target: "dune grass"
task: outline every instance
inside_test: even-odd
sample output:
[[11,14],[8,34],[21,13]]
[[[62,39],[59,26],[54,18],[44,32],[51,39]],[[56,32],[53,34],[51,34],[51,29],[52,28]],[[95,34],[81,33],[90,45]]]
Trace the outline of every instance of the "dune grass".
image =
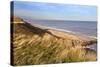
[[80,40],[75,40],[68,38],[70,39],[64,39],[53,35],[49,33],[48,33],[47,29],[46,31],[35,27],[25,23],[12,23],[13,25],[13,36],[12,45],[13,47],[11,48],[13,52],[12,54],[13,62],[12,60],[14,66],[15,65],[22,65],[39,64],[48,64],[61,63],[72,62],[89,61],[94,61],[98,58],[96,58],[96,53],[94,53],[90,51],[90,53],[88,50],[88,53],[85,49],[79,48],[75,48],[78,47],[82,47],[83,42],[84,43],[88,44],[87,43]]

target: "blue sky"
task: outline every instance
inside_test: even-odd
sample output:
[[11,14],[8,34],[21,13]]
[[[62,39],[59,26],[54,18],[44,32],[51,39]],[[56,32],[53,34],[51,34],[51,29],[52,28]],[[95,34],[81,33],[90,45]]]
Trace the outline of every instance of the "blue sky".
[[21,17],[35,19],[39,20],[37,19],[50,20],[81,20],[90,21],[88,20],[92,21],[96,21],[97,17],[97,7],[95,6],[78,5],[66,4],[61,4],[47,3],[42,3],[32,2],[18,1],[14,1],[14,14]]

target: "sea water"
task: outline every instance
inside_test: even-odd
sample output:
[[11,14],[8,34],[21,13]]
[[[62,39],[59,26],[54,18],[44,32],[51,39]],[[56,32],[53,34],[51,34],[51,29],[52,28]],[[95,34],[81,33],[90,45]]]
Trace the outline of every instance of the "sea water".
[[38,24],[42,26],[45,26],[54,28],[62,30],[68,30],[73,32],[80,33],[86,35],[97,37],[97,22],[95,21],[57,21],[53,20],[55,21],[46,20],[42,20],[40,21],[31,21],[32,24]]

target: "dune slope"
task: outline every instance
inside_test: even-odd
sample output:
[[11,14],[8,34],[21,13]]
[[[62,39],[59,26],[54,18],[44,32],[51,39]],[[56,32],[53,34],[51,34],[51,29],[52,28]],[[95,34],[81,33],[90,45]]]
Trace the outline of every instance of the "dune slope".
[[36,27],[28,23],[21,20],[19,20],[19,22],[18,20],[16,24],[16,21],[13,21],[13,23],[11,23],[12,29],[13,27],[12,31],[11,46],[11,52],[12,50],[11,54],[12,56],[11,60],[12,58],[11,64],[14,65],[22,65],[39,64],[47,64],[60,63],[71,62],[88,61],[94,61],[98,58],[96,58],[96,53],[92,51],[87,51],[85,48],[89,45],[94,44],[92,43],[96,43],[96,39],[92,38],[88,38],[75,35],[71,34],[58,31],[54,30],[46,29],[42,29],[38,27]]

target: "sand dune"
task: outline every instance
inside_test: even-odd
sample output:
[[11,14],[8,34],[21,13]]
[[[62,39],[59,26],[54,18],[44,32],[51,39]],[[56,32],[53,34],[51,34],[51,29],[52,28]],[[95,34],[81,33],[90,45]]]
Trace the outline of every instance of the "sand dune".
[[71,62],[88,61],[95,61],[97,59],[96,54],[96,52],[88,50],[86,50],[86,47],[97,42],[97,39],[95,38],[90,37],[80,36],[74,34],[62,32],[57,30],[49,29],[42,29],[36,26],[34,26],[26,22],[21,19],[16,17],[17,18],[12,18],[14,19],[11,24],[12,28],[13,26],[12,33],[11,44],[11,48],[12,54],[11,52],[12,58],[11,64],[14,65],[20,65],[37,64],[45,64],[60,63]]

